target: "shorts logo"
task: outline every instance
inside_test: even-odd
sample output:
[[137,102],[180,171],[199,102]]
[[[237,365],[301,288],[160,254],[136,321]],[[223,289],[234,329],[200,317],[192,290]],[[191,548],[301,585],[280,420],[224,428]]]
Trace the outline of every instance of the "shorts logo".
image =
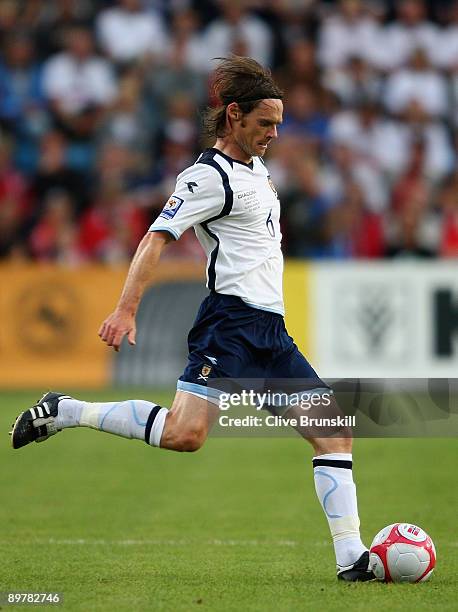
[[206,383],[208,379],[208,377],[212,369],[210,365],[205,364],[202,368],[197,380],[204,380]]
[[177,196],[173,195],[171,197],[165,205],[162,211],[159,216],[166,219],[172,219],[180,208],[184,201],[183,199]]

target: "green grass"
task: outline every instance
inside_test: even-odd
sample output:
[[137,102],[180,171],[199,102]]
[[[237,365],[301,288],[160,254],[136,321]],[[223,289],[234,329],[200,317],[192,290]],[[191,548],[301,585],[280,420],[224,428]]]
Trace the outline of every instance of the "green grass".
[[[396,521],[419,522],[435,540],[439,564],[431,581],[420,585],[344,584],[337,582],[327,524],[314,494],[310,447],[299,439],[210,439],[199,453],[176,454],[87,429],[66,431],[47,442],[13,451],[5,434],[16,413],[37,399],[35,392],[0,393],[0,431],[5,433],[0,448],[1,481],[0,526],[0,591],[62,591],[65,610],[218,610],[439,610],[456,610],[458,565],[456,445],[455,439],[359,440],[355,442],[354,461],[363,537],[367,544],[381,527]],[[89,399],[115,399],[133,396],[127,390],[84,394]],[[147,392],[133,394],[169,404],[170,394]]]

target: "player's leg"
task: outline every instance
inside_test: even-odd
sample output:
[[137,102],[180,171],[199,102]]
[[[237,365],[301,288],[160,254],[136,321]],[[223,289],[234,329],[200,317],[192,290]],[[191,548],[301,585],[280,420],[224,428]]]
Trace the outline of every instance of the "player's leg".
[[20,414],[17,418],[12,430],[12,443],[14,448],[19,448],[33,441],[40,442],[66,428],[81,427],[88,427],[127,438],[143,440],[152,445],[179,451],[194,451],[201,447],[213,422],[215,409],[206,399],[181,391],[177,391],[171,410],[145,400],[128,400],[116,402],[87,402],[57,393],[48,393],[33,407]]
[[196,451],[203,445],[219,413],[218,407],[205,399],[185,391],[177,391],[172,407],[166,416],[162,433],[159,442],[159,446],[166,449],[180,451]]
[[[333,542],[336,559],[338,578],[346,580],[369,580],[374,578],[368,570],[369,559],[366,547],[361,540],[356,488],[353,477],[352,439],[348,431],[344,435],[348,436],[343,438],[327,437],[311,437],[306,428],[297,427],[298,431],[314,448],[313,464],[315,488],[317,496],[327,519]],[[301,409],[296,407],[286,413],[285,417],[290,418],[295,416],[299,421]]]
[[[312,446],[314,450],[313,462],[315,489],[329,525],[336,557],[338,578],[351,581],[361,581],[374,579],[373,573],[368,571],[368,555],[367,548],[361,541],[356,489],[353,478],[352,439],[351,429],[344,427],[339,431],[297,426],[297,430]],[[272,364],[272,377],[280,379],[291,379],[296,387],[304,382],[310,393],[315,392],[322,395],[323,402],[304,414],[329,417],[343,416],[331,391],[319,378],[317,374],[299,350],[294,345]],[[284,417],[296,417],[299,423],[304,411],[299,405],[288,409]]]
[[[354,581],[373,580],[372,572],[368,572],[369,555],[367,547],[363,544],[360,534],[360,521],[358,511],[356,486],[353,479],[352,439],[350,430],[346,428],[339,434],[346,437],[312,437],[309,429],[298,427],[298,431],[314,448],[313,464],[315,488],[317,496],[327,519],[333,542],[337,567],[337,574],[339,579]],[[340,412],[335,399],[331,396],[331,403],[335,405],[331,410],[326,405],[326,412],[336,415]],[[301,409],[296,407],[288,412],[284,416],[291,418],[296,410],[299,414]],[[301,419],[298,413],[296,418]]]
[[361,540],[356,487],[353,478],[352,438],[311,438],[307,440],[312,444],[314,451],[313,464],[315,488],[318,498],[327,519],[332,538],[336,557],[338,579],[353,581],[370,580],[374,578],[372,572],[368,571],[369,559],[368,550]]

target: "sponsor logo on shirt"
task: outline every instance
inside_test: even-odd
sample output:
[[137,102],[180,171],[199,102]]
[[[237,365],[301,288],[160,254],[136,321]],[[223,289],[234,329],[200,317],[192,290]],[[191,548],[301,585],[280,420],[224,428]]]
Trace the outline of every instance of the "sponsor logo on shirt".
[[244,191],[238,194],[237,193],[237,198],[240,199],[246,199],[256,194],[256,190],[254,189],[255,190]]
[[159,216],[166,219],[172,219],[178,211],[184,201],[183,199],[173,194],[165,205],[162,211]]
[[240,202],[240,205],[246,212],[251,213],[261,208],[261,203],[258,198],[256,189],[252,189],[250,190],[246,190],[236,193],[237,200]]
[[198,187],[198,184],[195,182],[186,182],[188,189],[191,193],[194,193],[194,187]]

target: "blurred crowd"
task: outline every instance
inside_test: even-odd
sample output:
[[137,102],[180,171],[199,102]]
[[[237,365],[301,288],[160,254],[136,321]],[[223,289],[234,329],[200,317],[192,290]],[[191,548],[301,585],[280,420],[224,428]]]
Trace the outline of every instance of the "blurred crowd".
[[[265,157],[282,203],[284,250],[288,256],[315,258],[458,257],[458,2],[450,0],[342,0],[334,2],[295,0],[0,0],[0,258],[61,262],[72,266],[89,261],[112,263],[129,261],[137,244],[174,189],[176,175],[195,160],[204,145],[200,138],[201,112],[212,102],[209,78],[215,59],[229,54],[248,55],[269,66],[285,92],[285,110],[279,138]],[[203,258],[202,252],[191,230],[167,251],[169,257]]]

